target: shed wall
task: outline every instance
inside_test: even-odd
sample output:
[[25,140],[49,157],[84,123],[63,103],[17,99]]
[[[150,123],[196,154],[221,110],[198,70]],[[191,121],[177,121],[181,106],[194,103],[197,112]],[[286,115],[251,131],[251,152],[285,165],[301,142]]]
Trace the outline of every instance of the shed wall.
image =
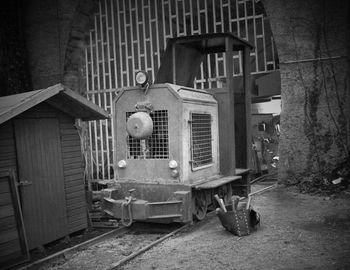
[[65,190],[67,215],[68,227],[68,232],[71,233],[87,227],[87,215],[84,183],[83,174],[84,169],[83,166],[83,160],[81,152],[80,140],[78,132],[75,126],[75,119],[68,115],[54,108],[45,102],[35,107],[36,110],[40,111],[39,115],[44,116],[43,114],[57,117],[59,121],[61,144],[61,151],[62,155]]
[[23,212],[23,217],[26,229],[29,248],[34,248],[66,236],[68,232],[63,174],[63,169],[62,161],[58,118],[52,118],[44,117],[39,119],[31,118],[14,119],[14,124],[17,153],[18,173],[19,181],[23,183],[20,187],[21,195],[21,201]]
[[81,148],[79,135],[74,125],[75,124],[75,120],[67,115],[60,112],[58,116],[59,117],[62,152],[63,165],[65,185],[66,202],[68,222],[69,232],[71,233],[87,227],[87,216],[84,181],[84,175],[83,160],[81,152]]
[[16,153],[15,142],[13,134],[13,127],[10,121],[8,121],[1,125],[0,126],[0,170],[3,169],[7,169],[11,168],[15,170],[17,173],[16,162]]
[[7,264],[11,264],[23,255],[21,236],[21,228],[19,227],[20,221],[16,219],[18,215],[16,207],[16,201],[17,197],[10,192],[13,191],[9,182],[9,178],[3,175],[0,169],[0,225],[1,223],[0,232],[0,265]]
[[[78,132],[74,125],[75,119],[44,102],[40,104],[20,115],[16,118],[57,118],[59,121],[59,125],[61,144],[61,149],[63,168],[64,181],[68,227],[68,234],[88,227],[87,218],[85,192],[83,173],[84,169],[79,136]],[[13,168],[17,174],[17,159],[14,132],[13,126],[11,120],[0,125],[0,169],[4,169]]]
[[75,127],[75,119],[68,115],[53,107],[47,103],[43,102],[19,116],[22,117],[30,118],[51,117],[57,117],[59,121],[59,125],[61,144],[61,152],[62,156],[64,180],[66,203],[68,228],[68,232],[71,233],[87,227],[87,218],[85,192],[83,173],[84,169],[79,136],[77,129]]
[[[22,248],[23,243],[21,237],[21,229],[18,225],[22,222],[18,218],[18,207],[16,194],[10,194],[14,191],[7,179],[7,177],[0,177],[0,222],[1,226],[0,231],[0,265],[11,265],[17,262],[21,262],[25,251]],[[17,173],[16,162],[16,153],[15,142],[13,134],[13,127],[10,121],[0,125],[0,173],[2,170],[13,169],[15,173]]]

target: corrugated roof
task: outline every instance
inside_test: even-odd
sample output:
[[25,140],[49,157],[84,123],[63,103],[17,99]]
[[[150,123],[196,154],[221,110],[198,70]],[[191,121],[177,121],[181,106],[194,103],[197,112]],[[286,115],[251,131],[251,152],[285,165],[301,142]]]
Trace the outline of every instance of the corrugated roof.
[[193,87],[194,80],[203,61],[206,54],[224,52],[230,49],[226,43],[229,41],[232,46],[232,51],[238,51],[243,50],[246,48],[253,49],[254,47],[248,42],[230,33],[208,33],[198,35],[184,36],[168,39],[166,48],[161,60],[161,64],[158,70],[154,83],[171,83],[189,87]]
[[232,39],[232,50],[234,51],[243,50],[245,46],[253,49],[254,47],[251,43],[232,34],[233,33],[224,32],[222,33],[209,33],[197,35],[185,36],[170,38],[169,41],[170,44],[179,44],[184,45],[188,47],[191,47],[199,51],[203,54],[225,52],[226,38]]
[[58,109],[76,118],[79,118],[85,121],[94,120],[105,119],[109,117],[108,113],[104,110],[77,93],[64,87],[61,83],[47,88],[8,96],[0,97],[0,124],[5,122],[44,101]]

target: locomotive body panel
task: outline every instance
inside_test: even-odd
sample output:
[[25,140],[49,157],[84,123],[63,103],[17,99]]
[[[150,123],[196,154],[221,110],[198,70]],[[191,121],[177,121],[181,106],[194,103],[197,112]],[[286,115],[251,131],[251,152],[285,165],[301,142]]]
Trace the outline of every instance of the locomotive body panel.
[[[182,156],[185,161],[183,164],[183,177],[188,184],[193,184],[197,182],[204,181],[208,178],[220,174],[219,161],[218,121],[218,111],[217,104],[204,104],[187,101],[183,103],[183,135],[184,139],[182,140],[183,148]],[[198,139],[194,140],[195,133],[198,133]],[[198,119],[195,123],[194,116]]]
[[[181,177],[172,178],[170,169],[168,164],[170,160],[175,160],[180,161],[181,155],[181,147],[178,147],[178,142],[176,139],[181,131],[181,127],[176,120],[180,115],[180,105],[176,103],[177,97],[171,92],[166,90],[165,85],[156,87],[150,87],[146,93],[138,87],[127,88],[122,91],[118,97],[114,105],[115,119],[115,161],[126,160],[126,168],[116,167],[117,179],[122,180],[134,180],[146,182],[159,182],[164,183],[169,182],[174,183],[181,182]],[[140,140],[134,140],[126,133],[126,122],[128,117],[136,111],[135,106],[139,103],[151,103],[154,111],[153,117],[155,136],[149,144],[155,143],[155,145],[148,145],[149,152],[142,156]]]
[[[192,184],[198,181],[202,181],[207,177],[219,174],[218,110],[216,101],[212,95],[205,91],[182,87],[170,84],[151,85],[146,92],[138,87],[125,88],[119,95],[114,104],[115,138],[115,161],[125,160],[126,166],[122,168],[116,166],[117,180],[132,180],[141,182],[174,183]],[[131,138],[126,131],[127,119],[136,111],[135,107],[139,104],[149,104],[152,108],[150,115],[153,119],[154,130],[152,136],[144,141]],[[174,169],[169,168],[169,161],[175,161],[179,165]],[[176,168],[177,173],[173,173]]]

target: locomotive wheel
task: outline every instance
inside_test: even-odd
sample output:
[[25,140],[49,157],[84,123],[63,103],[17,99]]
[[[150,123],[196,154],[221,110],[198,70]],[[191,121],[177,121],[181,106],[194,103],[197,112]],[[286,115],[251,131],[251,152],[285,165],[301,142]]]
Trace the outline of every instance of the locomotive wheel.
[[199,192],[195,194],[194,203],[194,215],[197,220],[203,220],[206,215],[208,207],[208,205],[206,199],[206,194],[203,192]]

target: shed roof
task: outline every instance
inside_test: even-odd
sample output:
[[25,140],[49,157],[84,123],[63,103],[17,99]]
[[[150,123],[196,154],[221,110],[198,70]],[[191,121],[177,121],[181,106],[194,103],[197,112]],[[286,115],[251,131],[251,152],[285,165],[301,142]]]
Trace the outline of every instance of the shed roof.
[[79,94],[65,87],[61,84],[57,84],[47,88],[8,96],[0,97],[0,124],[5,122],[42,102],[47,102],[54,107],[76,118],[80,118],[85,121],[92,120],[106,119],[110,116],[106,111],[91,102]]

